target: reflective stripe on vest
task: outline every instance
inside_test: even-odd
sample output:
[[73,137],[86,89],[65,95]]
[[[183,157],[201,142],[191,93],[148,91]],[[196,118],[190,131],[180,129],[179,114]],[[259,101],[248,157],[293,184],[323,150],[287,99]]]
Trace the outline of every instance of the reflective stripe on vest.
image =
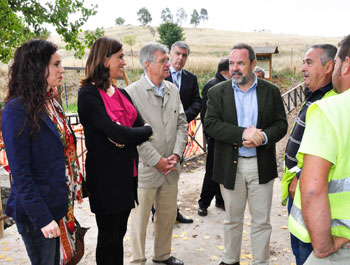
[[[328,158],[336,159],[331,163],[335,164],[330,169],[328,177],[328,195],[331,217],[330,231],[333,236],[343,237],[350,239],[350,169],[349,165],[350,157],[350,152],[347,151],[350,144],[350,140],[348,132],[350,131],[350,119],[347,117],[350,109],[350,89],[341,95],[335,96],[329,99],[316,102],[308,109],[306,121],[307,138],[304,133],[303,141],[310,138],[319,129],[314,125],[308,124],[308,115],[318,107],[323,114],[319,116],[328,121],[322,125],[330,125],[333,129],[329,131],[327,137],[335,139],[334,143],[337,150],[333,149],[330,151],[336,152],[336,156]],[[302,214],[302,208],[300,188],[298,183],[293,204],[288,222],[288,226],[292,234],[304,242],[309,242],[311,240],[305,225]],[[323,146],[320,149],[314,148],[314,155],[323,154],[327,146]],[[301,167],[303,160],[302,154],[298,157],[300,164],[297,164]],[[313,116],[313,119],[317,119],[317,116]],[[317,140],[323,140],[319,136]],[[308,150],[304,150],[306,154]]]
[[[296,231],[290,228],[291,232],[303,242],[310,242],[310,237],[308,232],[307,232],[305,223],[303,217],[302,211],[296,203],[296,201],[294,201],[289,217],[291,222],[297,222],[301,227]],[[345,192],[350,192],[350,178],[346,178],[342,179],[332,179],[328,184],[328,194],[339,194]],[[332,219],[331,224],[331,228],[341,228],[339,229],[345,228],[350,229],[350,219]],[[298,189],[299,192],[299,186]]]
[[290,172],[294,173],[298,173],[302,170],[297,166],[295,166],[289,170]]
[[350,192],[350,178],[345,178],[343,179],[333,179],[329,182],[328,187],[328,194],[338,193],[345,192]]
[[[296,221],[306,229],[306,226],[304,222],[301,209],[299,209],[294,203],[293,205],[290,214]],[[333,219],[331,222],[331,227],[337,227],[341,226],[346,227],[350,229],[350,220],[344,219]]]

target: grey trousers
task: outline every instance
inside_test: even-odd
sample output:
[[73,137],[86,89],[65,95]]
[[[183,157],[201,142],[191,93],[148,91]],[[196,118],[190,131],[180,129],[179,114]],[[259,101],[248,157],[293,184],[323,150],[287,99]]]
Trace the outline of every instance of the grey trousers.
[[220,186],[225,205],[224,234],[224,243],[225,247],[223,261],[228,264],[233,264],[240,261],[242,236],[243,228],[244,213],[247,201],[248,203],[251,216],[251,240],[253,259],[253,264],[269,264],[270,253],[269,248],[270,239],[272,228],[270,222],[270,215],[272,200],[273,187],[274,179],[265,184],[259,184],[257,161],[257,157],[249,158],[243,158],[239,157],[234,190],[225,189],[223,185]]

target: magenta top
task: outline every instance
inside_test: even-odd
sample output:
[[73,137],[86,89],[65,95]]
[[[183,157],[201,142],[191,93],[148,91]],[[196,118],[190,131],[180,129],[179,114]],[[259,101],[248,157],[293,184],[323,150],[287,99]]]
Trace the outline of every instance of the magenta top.
[[[110,97],[104,90],[99,88],[98,90],[101,96],[105,106],[106,111],[109,116],[114,122],[118,123],[123,126],[132,127],[137,117],[137,112],[134,106],[120,90],[113,86],[115,89],[115,93]],[[136,165],[134,160],[134,176],[138,175],[137,174]]]

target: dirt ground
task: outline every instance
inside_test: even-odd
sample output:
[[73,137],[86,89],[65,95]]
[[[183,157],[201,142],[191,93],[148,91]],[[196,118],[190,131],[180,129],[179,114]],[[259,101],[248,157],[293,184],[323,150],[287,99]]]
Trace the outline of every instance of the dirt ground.
[[[197,204],[205,171],[205,155],[196,159],[185,163],[182,172],[179,183],[179,191],[178,200],[180,209],[183,214],[194,219],[194,224],[177,224],[174,226],[172,246],[172,255],[184,261],[185,265],[211,265],[218,264],[222,261],[223,241],[223,225],[224,211],[215,207],[213,199],[212,205],[208,209],[208,216],[202,217],[197,215],[198,204]],[[275,179],[272,209],[271,213],[272,233],[270,245],[270,251],[271,255],[270,264],[289,265],[295,264],[294,255],[291,253],[289,233],[287,227],[287,212],[286,208],[280,204],[280,187],[282,171],[283,155],[288,135],[277,144],[277,155],[279,167],[279,178]],[[14,225],[4,231],[4,238],[0,239],[0,264],[30,264],[22,240]],[[90,228],[85,237],[85,255],[79,264],[84,265],[90,265],[95,264],[95,251],[97,231],[94,215],[90,211],[88,200],[86,198],[83,203],[75,206],[75,214],[81,225]],[[245,265],[252,264],[252,257],[250,245],[250,217],[248,207],[245,216],[243,239],[241,249],[241,265]],[[156,264],[152,262],[153,242],[153,227],[150,221],[147,235],[146,250],[148,261],[146,265]],[[129,228],[124,240],[125,264],[129,264],[130,250],[130,230]],[[291,125],[296,115],[292,113],[289,117],[289,124]]]

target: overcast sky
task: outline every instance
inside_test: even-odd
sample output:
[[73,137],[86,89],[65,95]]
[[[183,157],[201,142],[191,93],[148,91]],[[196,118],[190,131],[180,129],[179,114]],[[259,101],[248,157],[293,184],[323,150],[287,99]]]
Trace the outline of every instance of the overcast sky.
[[275,33],[308,35],[313,36],[342,37],[350,33],[349,18],[350,0],[344,0],[247,0],[243,1],[229,0],[203,1],[204,0],[177,0],[173,1],[165,0],[126,0],[122,1],[112,0],[84,0],[87,6],[92,3],[97,3],[99,7],[97,15],[89,19],[84,29],[93,29],[97,27],[102,27],[106,28],[115,26],[115,18],[120,17],[125,18],[125,24],[140,25],[137,19],[137,11],[144,6],[148,9],[152,17],[152,26],[158,26],[161,22],[160,17],[162,9],[169,7],[174,17],[178,8],[184,8],[188,16],[187,21],[183,26],[190,27],[189,22],[194,8],[199,12],[202,7],[208,11],[209,19],[205,24],[206,28],[220,29],[238,31],[246,31],[263,30]]

